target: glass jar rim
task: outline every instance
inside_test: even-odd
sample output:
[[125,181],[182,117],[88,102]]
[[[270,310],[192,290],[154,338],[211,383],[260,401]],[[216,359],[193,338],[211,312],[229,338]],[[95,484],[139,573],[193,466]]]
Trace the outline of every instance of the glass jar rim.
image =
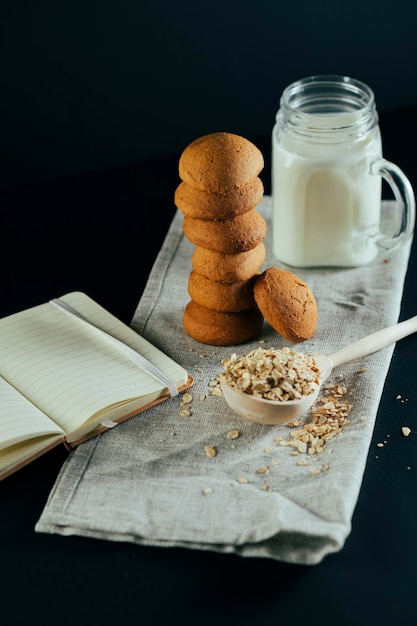
[[320,114],[332,115],[342,112],[365,111],[375,107],[375,97],[372,89],[360,80],[343,75],[331,74],[322,75],[314,75],[297,80],[286,87],[281,95],[280,106],[289,110],[313,115]]
[[374,93],[368,85],[356,79],[341,75],[325,74],[310,76],[293,82],[284,89],[280,101],[280,108],[277,113],[276,120],[278,124],[284,125],[288,132],[292,132],[307,139],[333,142],[339,140],[341,134],[347,138],[359,138],[366,134],[378,124],[378,116],[375,105]]

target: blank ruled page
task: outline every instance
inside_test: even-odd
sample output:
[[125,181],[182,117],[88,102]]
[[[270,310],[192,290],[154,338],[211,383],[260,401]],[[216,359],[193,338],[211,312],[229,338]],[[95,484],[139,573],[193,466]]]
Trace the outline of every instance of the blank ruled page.
[[[130,399],[160,392],[162,387],[161,383],[136,365],[118,349],[100,331],[67,312],[61,310],[49,302],[0,320],[0,374],[57,423],[68,433],[77,429],[91,416],[109,405],[120,403]],[[74,292],[61,298],[97,326],[120,339],[141,353],[181,385],[187,380],[187,372],[167,356],[84,294]]]
[[40,411],[6,381],[0,375],[0,449],[7,447],[25,439],[51,434],[63,435],[63,430]]

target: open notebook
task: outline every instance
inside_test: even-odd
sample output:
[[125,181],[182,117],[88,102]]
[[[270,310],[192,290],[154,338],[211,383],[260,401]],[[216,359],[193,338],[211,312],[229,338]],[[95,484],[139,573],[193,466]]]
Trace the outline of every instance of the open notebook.
[[82,292],[72,292],[58,299],[0,319],[0,480],[63,441],[70,448],[163,400],[167,399],[191,385],[193,381],[184,368],[128,326],[115,317]]

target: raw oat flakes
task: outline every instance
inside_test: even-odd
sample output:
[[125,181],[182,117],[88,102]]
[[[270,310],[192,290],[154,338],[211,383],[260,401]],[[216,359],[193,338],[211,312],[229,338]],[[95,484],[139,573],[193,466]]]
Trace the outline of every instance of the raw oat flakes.
[[316,391],[319,385],[319,370],[312,356],[297,352],[287,347],[280,350],[272,348],[266,349],[259,347],[244,355],[233,354],[220,361],[224,369],[222,374],[228,384],[237,389],[253,396],[276,401],[286,401],[294,399],[299,399]]

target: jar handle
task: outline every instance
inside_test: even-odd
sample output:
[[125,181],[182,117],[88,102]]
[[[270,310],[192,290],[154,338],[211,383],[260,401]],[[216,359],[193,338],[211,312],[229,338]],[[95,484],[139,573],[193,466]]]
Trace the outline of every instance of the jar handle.
[[392,251],[400,247],[413,233],[415,222],[415,196],[410,182],[401,169],[393,163],[383,158],[377,157],[370,162],[370,173],[373,175],[380,175],[388,184],[392,190],[396,201],[397,221],[397,226],[393,236],[379,232],[375,240],[376,245],[386,251]]

